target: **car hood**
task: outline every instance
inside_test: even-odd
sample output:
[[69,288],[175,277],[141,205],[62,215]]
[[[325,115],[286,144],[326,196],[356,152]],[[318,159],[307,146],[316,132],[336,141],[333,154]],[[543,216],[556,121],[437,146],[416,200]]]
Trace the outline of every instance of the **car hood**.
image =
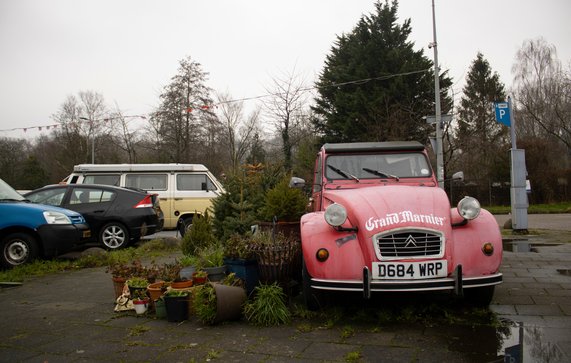
[[7,202],[9,203],[2,203],[10,206],[10,210],[15,212],[24,210],[33,212],[42,213],[45,211],[56,211],[64,214],[70,217],[81,216],[81,214],[77,212],[67,209],[59,207],[48,205],[41,204],[37,204],[30,202]]
[[450,205],[447,195],[442,189],[434,187],[390,185],[377,186],[379,185],[346,189],[326,190],[323,195],[326,204],[331,203],[338,203],[343,205],[347,210],[349,221],[366,234],[371,235],[387,230],[403,227],[412,228],[416,227],[443,230],[447,230],[450,226]]

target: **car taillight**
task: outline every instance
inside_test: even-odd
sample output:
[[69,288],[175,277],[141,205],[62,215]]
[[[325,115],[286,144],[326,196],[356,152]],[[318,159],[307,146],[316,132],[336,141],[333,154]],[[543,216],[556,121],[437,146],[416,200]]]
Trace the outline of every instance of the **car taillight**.
[[152,208],[153,206],[151,195],[147,195],[146,197],[133,207],[136,208]]

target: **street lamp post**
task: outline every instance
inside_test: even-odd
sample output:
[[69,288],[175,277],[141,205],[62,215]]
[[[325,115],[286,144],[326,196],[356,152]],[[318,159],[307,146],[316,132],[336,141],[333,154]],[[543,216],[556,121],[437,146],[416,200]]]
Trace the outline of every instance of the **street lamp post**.
[[93,125],[93,121],[91,119],[84,117],[79,117],[79,119],[88,121],[90,122],[90,126],[92,130],[92,146],[91,159],[92,159],[91,163],[94,164],[95,164],[95,134]]
[[429,46],[433,48],[434,54],[434,77],[435,99],[435,111],[436,133],[436,145],[437,167],[437,178],[439,188],[444,188],[444,176],[443,155],[442,132],[441,104],[440,99],[439,70],[438,60],[436,26],[435,13],[435,7],[434,0],[432,0],[433,33],[433,42]]

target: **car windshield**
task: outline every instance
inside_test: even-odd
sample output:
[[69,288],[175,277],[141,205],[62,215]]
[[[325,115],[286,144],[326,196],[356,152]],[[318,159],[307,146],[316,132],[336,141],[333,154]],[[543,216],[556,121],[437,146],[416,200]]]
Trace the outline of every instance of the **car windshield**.
[[26,199],[15,190],[10,186],[1,179],[0,180],[0,201],[23,201]]
[[394,179],[398,180],[401,178],[422,178],[431,176],[431,169],[424,154],[420,153],[410,153],[380,154],[375,154],[332,155],[327,158],[326,163],[327,167],[325,172],[327,179],[331,180],[356,179],[354,180],[367,179]]

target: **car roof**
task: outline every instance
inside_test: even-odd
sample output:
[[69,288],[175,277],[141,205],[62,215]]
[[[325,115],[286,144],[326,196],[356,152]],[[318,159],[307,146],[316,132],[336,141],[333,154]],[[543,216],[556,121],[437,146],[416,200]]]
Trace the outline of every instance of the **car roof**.
[[36,190],[46,189],[67,188],[75,189],[76,188],[95,188],[108,190],[122,192],[129,192],[134,193],[149,194],[148,192],[142,189],[130,188],[100,184],[53,184],[51,185],[47,185]]
[[327,143],[323,145],[323,149],[328,153],[360,152],[389,151],[421,151],[425,149],[424,145],[416,141],[388,141],[386,142],[367,142],[345,143]]

